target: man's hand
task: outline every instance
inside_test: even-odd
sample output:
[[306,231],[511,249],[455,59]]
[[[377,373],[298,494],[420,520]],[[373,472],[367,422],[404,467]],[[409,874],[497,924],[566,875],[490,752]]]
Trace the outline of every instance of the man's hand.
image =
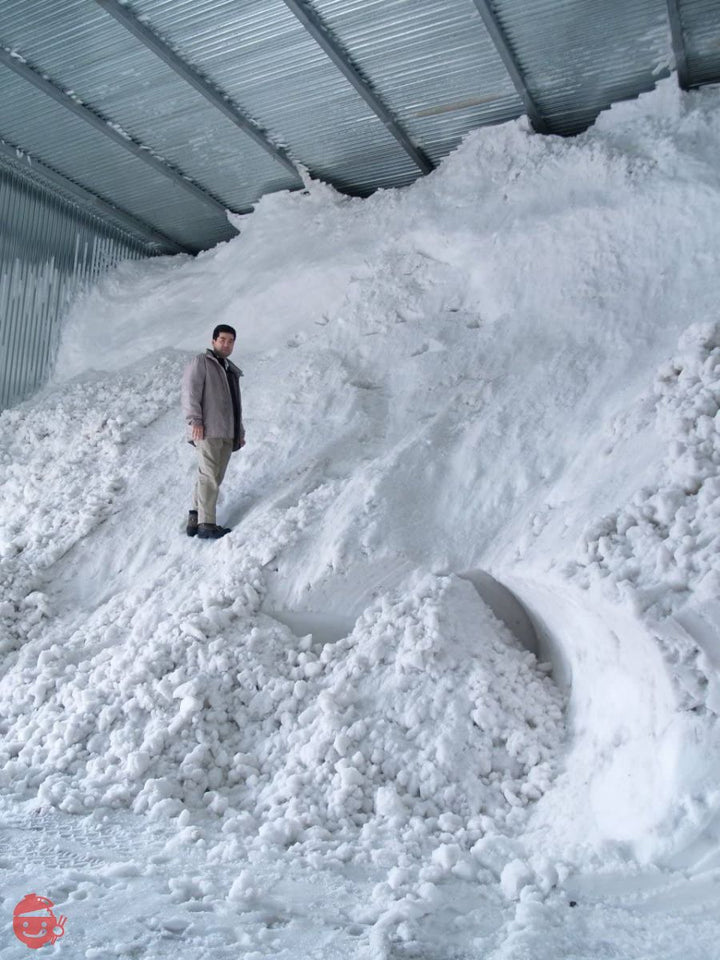
[[204,425],[192,425],[192,441],[204,440]]

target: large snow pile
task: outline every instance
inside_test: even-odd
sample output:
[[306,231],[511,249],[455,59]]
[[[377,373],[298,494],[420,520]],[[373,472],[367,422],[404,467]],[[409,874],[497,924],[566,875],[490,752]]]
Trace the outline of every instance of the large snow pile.
[[52,566],[117,509],[115,501],[139,466],[137,454],[129,452],[133,442],[159,415],[177,402],[176,391],[168,391],[162,379],[175,374],[176,366],[161,358],[138,377],[118,377],[110,381],[89,379],[50,396],[40,407],[24,406],[2,412],[2,444],[0,450],[0,482],[4,493],[0,548],[0,655],[43,633],[48,621],[44,610],[46,598],[37,588],[44,583]]
[[595,578],[607,577],[627,596],[631,594],[638,607],[665,615],[693,598],[701,601],[720,597],[720,323],[692,325],[681,339],[680,352],[660,369],[653,391],[654,404],[649,404],[655,429],[667,447],[655,484],[642,486],[627,504],[590,525],[585,532],[582,569]]
[[[1,605],[0,780],[5,789],[72,812],[125,806],[185,826],[203,810],[227,832],[213,855],[229,863],[271,850],[285,858],[391,867],[376,897],[415,896],[387,922],[409,943],[417,933],[402,923],[431,910],[435,883],[450,877],[498,885],[504,898],[544,897],[559,877],[558,860],[585,846],[652,857],[711,835],[720,797],[717,774],[718,378],[720,276],[713,251],[720,247],[719,91],[682,94],[668,80],[654,94],[610,110],[591,131],[571,141],[534,136],[523,121],[477,132],[435,173],[407,189],[349,201],[320,183],[301,193],[265,197],[234,240],[198,257],[124,265],[78,304],[68,321],[55,382],[43,395],[0,417],[0,468],[7,495],[0,506]],[[236,325],[248,442],[224,480],[220,519],[235,529],[219,543],[190,542],[182,533],[194,466],[177,407],[180,372],[191,351],[203,348],[216,321]],[[524,600],[569,697],[567,711],[544,666],[512,640],[463,576],[487,570]],[[290,631],[281,614],[311,614],[328,629]],[[243,901],[248,881],[239,876],[229,900]]]
[[[134,501],[132,473],[148,467],[152,445],[131,441],[167,408],[167,395],[157,385],[157,373],[178,375],[179,365],[166,360],[132,377],[117,378],[101,397],[84,383],[81,396],[95,400],[85,411],[77,408],[80,389],[75,384],[61,390],[29,442],[28,408],[9,412],[4,419],[15,433],[13,471],[26,458],[23,504],[4,544],[7,584],[3,609],[5,668],[0,687],[3,706],[2,781],[7,788],[36,790],[39,799],[76,813],[102,806],[128,805],[164,816],[203,806],[243,824],[243,831],[269,842],[339,845],[365,831],[361,848],[370,848],[375,822],[412,823],[423,832],[464,830],[470,817],[496,827],[547,789],[562,733],[560,698],[550,681],[493,616],[467,581],[426,576],[368,607],[349,636],[331,644],[296,635],[258,610],[265,590],[263,567],[308,525],[316,524],[338,492],[335,484],[307,493],[294,508],[268,514],[259,529],[216,545],[212,564],[196,551],[183,564],[178,551],[154,578],[147,569],[140,582],[100,603],[95,611],[58,610],[60,600],[39,589],[48,568],[58,582],[78,571],[72,550],[106,518],[134,530],[132,517],[115,502],[124,494]],[[97,478],[93,484],[67,482],[74,472]],[[45,496],[32,482],[56,477]],[[128,393],[139,399],[126,407]]]
[[[166,708],[148,714],[139,743],[137,730],[108,729],[108,742],[118,744],[120,770],[98,771],[114,784],[119,778],[143,786],[138,810],[165,794],[204,801],[219,812],[252,810],[261,836],[287,845],[308,838],[309,843],[340,833],[344,840],[355,839],[354,827],[363,826],[367,847],[375,817],[392,820],[394,827],[414,817],[425,830],[440,817],[449,833],[481,814],[504,822],[512,809],[540,796],[549,785],[552,755],[558,744],[560,712],[557,694],[534,668],[532,655],[517,649],[465,583],[427,580],[395,601],[385,598],[367,611],[348,638],[318,648],[309,637],[277,636],[277,627],[244,627],[246,645],[234,647],[226,639],[203,643],[188,643],[186,630],[182,665],[154,656],[152,665],[137,651],[128,651],[136,666],[129,683],[158,674]],[[111,676],[99,687],[103,702],[119,686],[115,699],[126,705],[129,689]],[[139,706],[151,711],[152,697],[138,697]],[[95,784],[90,780],[80,795],[91,795]],[[183,805],[177,801],[163,807],[177,812]]]

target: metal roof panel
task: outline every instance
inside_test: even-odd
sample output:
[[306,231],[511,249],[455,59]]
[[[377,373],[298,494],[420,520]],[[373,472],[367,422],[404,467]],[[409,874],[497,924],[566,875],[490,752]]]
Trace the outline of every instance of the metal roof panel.
[[235,233],[222,213],[209,207],[120,147],[6,68],[0,67],[3,96],[0,100],[0,137],[19,146],[68,178],[183,243],[197,249],[216,241],[217,237],[228,238]]
[[715,0],[682,0],[680,7],[680,17],[682,24],[686,49],[690,83],[697,84],[720,81],[720,4]]
[[[95,4],[73,0],[67,3],[48,2],[45,7],[56,7],[54,20],[24,21],[22,33],[11,15],[17,0],[0,6],[0,38],[7,24],[13,45],[61,88],[68,90],[98,114],[112,118],[115,124],[137,141],[143,143],[223,201],[231,210],[246,210],[266,191],[298,186],[298,180],[290,175],[189,85]],[[94,14],[85,20],[78,15],[79,7]],[[7,21],[16,25],[11,32]]]
[[524,111],[521,102],[471,0],[427,0],[420,4],[408,4],[406,0],[317,0],[315,5],[328,25],[352,54],[353,59],[416,142],[437,162],[456,146],[469,129],[483,124],[516,117]]
[[314,173],[351,192],[365,193],[376,187],[397,185],[417,176],[417,170],[382,123],[281,0],[251,0],[222,3],[206,0],[140,0],[132,6],[189,62],[209,77],[235,102],[258,121],[274,139],[286,146],[294,158]]
[[554,133],[569,134],[581,131],[604,109],[615,101],[635,96],[652,88],[660,75],[668,71],[671,61],[667,8],[665,0],[606,0],[601,4],[577,0],[496,0],[494,8],[540,110]]

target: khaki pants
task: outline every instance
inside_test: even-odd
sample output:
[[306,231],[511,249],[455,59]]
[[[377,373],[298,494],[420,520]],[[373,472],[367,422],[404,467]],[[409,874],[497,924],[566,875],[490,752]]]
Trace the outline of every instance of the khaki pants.
[[233,441],[221,438],[210,438],[194,442],[198,453],[198,474],[193,493],[192,508],[198,511],[198,523],[216,524],[216,510],[219,488],[224,476],[232,451]]

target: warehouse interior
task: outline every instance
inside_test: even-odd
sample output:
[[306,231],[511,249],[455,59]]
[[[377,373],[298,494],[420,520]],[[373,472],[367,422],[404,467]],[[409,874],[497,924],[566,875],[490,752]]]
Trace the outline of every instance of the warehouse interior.
[[590,0],[421,0],[116,0],[7,0],[0,7],[0,207],[3,229],[0,239],[0,408],[11,406],[37,391],[51,371],[63,315],[75,295],[121,259],[183,253],[194,255],[236,234],[226,212],[249,214],[258,199],[269,192],[301,189],[310,176],[352,196],[366,196],[379,189],[402,187],[429,173],[474,129],[524,116],[538,135],[577,136],[614,102],[638,96],[674,71],[683,90],[720,80],[720,7],[712,0],[611,0],[599,6]]
[[[716,0],[113,0],[4,0],[0,15],[0,488],[0,821],[6,843],[0,862],[0,960],[15,960],[16,909],[32,891],[54,903],[71,957],[236,960],[506,960],[715,959],[720,932],[720,328],[720,3]],[[247,447],[232,456],[217,512],[228,533],[214,543],[187,532],[199,463],[182,425],[181,379],[217,323],[235,330]]]

